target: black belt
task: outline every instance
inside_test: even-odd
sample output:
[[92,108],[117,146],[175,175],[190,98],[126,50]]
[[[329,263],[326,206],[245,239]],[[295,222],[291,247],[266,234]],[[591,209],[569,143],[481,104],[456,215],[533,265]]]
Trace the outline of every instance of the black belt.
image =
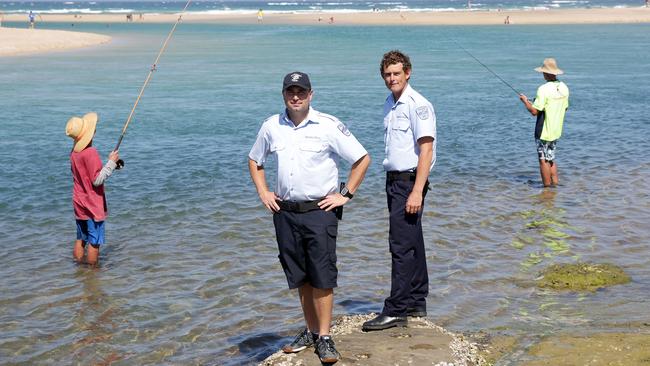
[[386,177],[389,182],[392,182],[397,180],[404,181],[415,181],[416,179],[416,172],[406,171],[401,172],[399,171],[389,171],[386,173]]
[[316,200],[312,201],[275,201],[283,211],[295,212],[299,213],[303,213],[315,210],[320,210],[318,204],[321,200]]

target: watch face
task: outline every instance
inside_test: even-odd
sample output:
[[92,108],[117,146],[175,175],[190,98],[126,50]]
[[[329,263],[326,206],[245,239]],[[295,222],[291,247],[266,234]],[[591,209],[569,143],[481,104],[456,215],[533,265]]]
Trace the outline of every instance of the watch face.
[[346,195],[350,192],[349,191],[347,187],[345,187],[341,190],[340,194],[341,192],[341,195],[345,196]]

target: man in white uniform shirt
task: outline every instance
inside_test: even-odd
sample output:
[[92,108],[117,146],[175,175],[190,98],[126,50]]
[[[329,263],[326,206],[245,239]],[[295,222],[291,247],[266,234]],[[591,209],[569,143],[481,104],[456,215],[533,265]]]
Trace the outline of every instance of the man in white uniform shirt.
[[407,316],[426,316],[426,298],[428,294],[428,275],[421,219],[425,196],[429,188],[428,176],[436,158],[436,120],[433,107],[427,100],[409,85],[412,67],[409,57],[399,51],[395,50],[385,54],[380,65],[380,71],[386,86],[391,92],[387,98],[384,107],[385,157],[383,164],[386,174],[386,189],[389,214],[389,247],[391,255],[391,294],[384,302],[383,310],[377,317],[364,323],[362,327],[364,331],[378,330],[407,325]]
[[[290,289],[298,288],[306,327],[298,334],[293,342],[283,347],[283,351],[288,353],[297,352],[314,345],[322,363],[338,362],[340,356],[330,335],[333,301],[333,288],[337,286],[336,243],[338,224],[335,209],[347,203],[362,181],[370,162],[367,152],[347,128],[335,117],[316,111],[310,107],[313,93],[308,75],[300,72],[295,72],[285,75],[282,92],[286,108],[283,113],[274,115],[264,121],[249,155],[249,170],[262,203],[272,212],[281,262]],[[266,183],[264,163],[269,154],[274,154],[278,164],[276,192],[269,191]],[[339,193],[338,186],[338,161],[340,157],[352,164],[347,185]]]

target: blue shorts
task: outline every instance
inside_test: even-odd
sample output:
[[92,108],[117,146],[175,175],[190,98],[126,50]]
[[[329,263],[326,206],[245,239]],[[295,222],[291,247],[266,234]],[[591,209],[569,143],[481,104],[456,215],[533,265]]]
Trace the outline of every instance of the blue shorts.
[[274,224],[279,251],[279,258],[290,289],[298,288],[307,283],[316,288],[323,289],[337,288],[336,245],[336,240],[338,228],[338,221],[333,211],[316,210],[300,213],[281,210],[273,215]]
[[81,240],[92,245],[97,246],[104,244],[105,240],[105,236],[104,221],[97,222],[91,219],[87,220],[76,220],[77,234],[77,240]]

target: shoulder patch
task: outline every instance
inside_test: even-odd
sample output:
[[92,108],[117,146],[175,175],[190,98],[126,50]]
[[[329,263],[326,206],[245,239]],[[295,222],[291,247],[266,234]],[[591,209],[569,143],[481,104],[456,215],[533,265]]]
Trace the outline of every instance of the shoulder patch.
[[339,123],[337,126],[338,130],[346,136],[350,136],[351,134],[351,133],[343,123]]
[[421,106],[416,109],[416,113],[419,119],[424,120],[428,119],[429,117],[429,111],[427,106]]

